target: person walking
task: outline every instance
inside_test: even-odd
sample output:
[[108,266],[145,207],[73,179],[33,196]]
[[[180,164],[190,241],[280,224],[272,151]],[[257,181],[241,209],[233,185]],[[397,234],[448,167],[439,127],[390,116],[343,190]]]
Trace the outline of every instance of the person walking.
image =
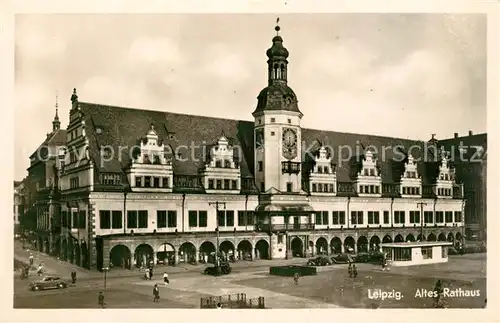
[[300,277],[299,273],[295,273],[293,279],[294,281],[294,285],[298,285],[299,281],[299,277]]
[[29,266],[32,267],[33,267],[34,259],[33,254],[30,253],[29,260]]
[[73,269],[71,273],[72,284],[75,284],[77,279],[77,274],[75,269]]
[[153,269],[152,264],[149,269],[149,280],[151,280],[153,276]]
[[150,279],[150,272],[149,268],[146,268],[145,271],[145,279],[148,280]]
[[348,273],[350,278],[352,277],[352,265],[349,261],[348,269]]
[[168,273],[166,272],[164,272],[163,277],[164,285],[167,286],[169,284]]
[[358,274],[356,265],[353,265],[352,270],[352,277],[355,278],[356,278]]
[[98,303],[99,307],[103,308],[105,307],[104,296],[103,292],[101,291],[100,290],[98,297]]
[[37,270],[37,275],[40,276],[43,274],[43,267],[42,263],[40,263]]
[[159,302],[160,297],[159,293],[159,289],[157,284],[155,284],[153,290],[153,295],[154,297],[153,302]]

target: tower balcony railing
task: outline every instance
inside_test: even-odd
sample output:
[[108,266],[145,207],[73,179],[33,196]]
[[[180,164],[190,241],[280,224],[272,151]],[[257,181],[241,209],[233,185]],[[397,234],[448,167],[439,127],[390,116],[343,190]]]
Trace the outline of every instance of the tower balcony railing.
[[301,163],[299,162],[284,161],[283,163],[282,161],[282,173],[293,174],[299,174],[301,170]]
[[310,230],[314,230],[315,226],[314,223],[295,223],[291,224],[256,224],[256,231],[272,232],[279,231],[297,231]]

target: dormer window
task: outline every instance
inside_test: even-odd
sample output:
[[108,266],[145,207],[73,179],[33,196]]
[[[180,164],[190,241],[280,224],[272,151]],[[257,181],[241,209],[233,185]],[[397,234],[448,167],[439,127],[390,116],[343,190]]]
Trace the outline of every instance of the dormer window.
[[321,146],[315,158],[315,163],[313,168],[309,177],[309,191],[313,193],[322,194],[334,194],[336,185],[336,174],[331,162],[331,158],[328,154],[327,149],[323,146]]
[[215,163],[215,167],[217,168],[221,168],[222,166],[222,161],[220,160],[216,160]]

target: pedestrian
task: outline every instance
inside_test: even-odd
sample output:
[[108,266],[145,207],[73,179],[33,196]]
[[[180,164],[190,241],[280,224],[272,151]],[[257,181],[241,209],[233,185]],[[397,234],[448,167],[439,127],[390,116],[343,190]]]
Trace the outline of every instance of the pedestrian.
[[299,277],[300,277],[299,273],[295,273],[293,279],[294,281],[294,285],[298,285],[299,281]]
[[349,261],[348,269],[348,273],[350,278],[352,277],[352,265]]
[[71,273],[72,283],[73,284],[77,283],[76,282],[77,276],[76,270],[74,268]]
[[34,262],[34,258],[32,254],[30,253],[29,259],[29,263],[30,267],[32,267]]
[[150,272],[149,268],[146,268],[145,271],[145,278],[146,280],[150,279]]
[[159,302],[160,297],[159,293],[159,289],[157,284],[155,284],[153,289],[153,293],[154,297],[153,302]]
[[355,278],[356,278],[358,274],[356,265],[353,265],[352,270],[352,277]]
[[164,283],[166,287],[169,283],[168,274],[167,272],[164,272],[163,277]]
[[39,277],[40,276],[43,274],[43,266],[41,262],[38,267],[37,273]]
[[153,269],[151,266],[149,269],[149,280],[151,280],[153,276]]
[[105,307],[104,296],[103,292],[101,291],[100,290],[98,297],[98,303],[99,307],[103,308]]

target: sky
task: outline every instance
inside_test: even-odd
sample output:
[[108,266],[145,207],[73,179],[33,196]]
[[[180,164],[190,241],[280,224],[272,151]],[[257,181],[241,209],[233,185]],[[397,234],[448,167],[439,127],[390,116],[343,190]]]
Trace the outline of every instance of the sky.
[[[248,120],[256,106],[258,93],[267,85],[267,63],[266,50],[271,46],[277,16],[267,14],[70,14],[48,15],[16,15],[15,26],[15,179],[21,179],[28,174],[29,157],[51,131],[57,97],[62,128],[68,125],[71,92],[76,87],[80,101],[143,109]],[[292,14],[280,15],[280,33],[289,52],[288,83],[296,94],[303,114],[302,127],[309,128],[427,140],[435,133],[437,139],[451,138],[455,132],[465,136],[470,129],[475,133],[486,133],[486,16],[479,14],[457,15],[445,14]]]

